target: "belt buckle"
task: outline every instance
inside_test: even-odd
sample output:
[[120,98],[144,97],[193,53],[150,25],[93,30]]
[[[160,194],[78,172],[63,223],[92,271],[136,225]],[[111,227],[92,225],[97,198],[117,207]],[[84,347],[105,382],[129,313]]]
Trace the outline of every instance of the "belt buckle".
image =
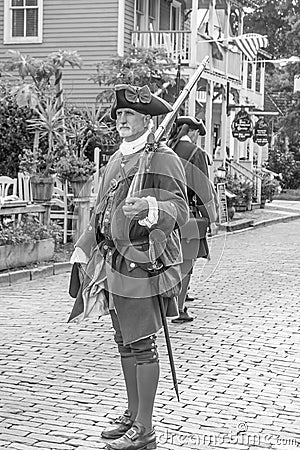
[[163,265],[162,263],[158,263],[158,261],[153,262],[148,268],[148,270],[150,273],[154,273],[160,271],[162,269]]

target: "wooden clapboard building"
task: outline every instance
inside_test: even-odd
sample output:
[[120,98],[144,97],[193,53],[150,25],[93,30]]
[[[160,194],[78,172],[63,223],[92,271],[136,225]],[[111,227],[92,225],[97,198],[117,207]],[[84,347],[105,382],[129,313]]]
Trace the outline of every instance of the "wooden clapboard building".
[[83,62],[82,69],[65,67],[64,72],[64,85],[66,98],[77,104],[93,104],[100,89],[89,79],[91,75],[96,73],[96,64],[117,55],[122,56],[131,44],[141,47],[163,47],[175,61],[181,60],[181,76],[186,81],[204,57],[209,54],[210,60],[199,86],[191,93],[187,108],[187,113],[200,116],[205,120],[207,131],[203,144],[209,155],[215,153],[217,164],[225,158],[226,149],[237,164],[242,164],[251,172],[256,148],[251,138],[242,143],[232,136],[231,125],[236,113],[241,105],[260,111],[264,109],[264,62],[257,61],[265,59],[264,53],[256,53],[266,43],[260,40],[254,50],[255,41],[243,36],[243,26],[244,8],[254,6],[253,0],[86,0],[72,0],[72,7],[64,0],[3,0],[0,4],[0,63],[6,61],[6,53],[11,48],[36,57],[43,57],[50,53],[59,49],[77,50]]

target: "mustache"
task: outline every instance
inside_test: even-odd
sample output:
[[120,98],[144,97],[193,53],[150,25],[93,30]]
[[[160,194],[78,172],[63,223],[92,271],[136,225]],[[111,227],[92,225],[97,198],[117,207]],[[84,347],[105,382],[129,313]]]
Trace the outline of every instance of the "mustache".
[[131,127],[126,125],[119,125],[118,124],[117,129],[127,129],[131,130]]

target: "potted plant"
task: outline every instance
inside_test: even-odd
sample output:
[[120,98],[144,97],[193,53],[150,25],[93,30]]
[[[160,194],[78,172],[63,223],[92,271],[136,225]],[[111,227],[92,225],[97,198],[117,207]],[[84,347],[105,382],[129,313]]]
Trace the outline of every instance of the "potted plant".
[[61,228],[56,225],[52,225],[48,228],[41,224],[35,217],[29,216],[24,216],[22,221],[16,224],[11,220],[4,220],[0,222],[0,271],[23,266],[37,262],[50,260],[53,258],[55,246],[62,240],[62,233]]
[[28,120],[28,129],[35,133],[35,138],[33,148],[31,149],[26,148],[20,158],[20,170],[30,175],[30,181],[32,192],[33,201],[48,201],[52,198],[54,180],[53,175],[55,172],[55,163],[58,157],[57,152],[58,147],[62,144],[62,137],[63,125],[61,112],[57,109],[57,102],[53,102],[48,98],[45,103],[39,101],[35,110],[35,117]]
[[262,179],[261,182],[261,202],[260,207],[264,209],[266,201],[268,200],[272,202],[274,196],[279,190],[280,186],[280,182],[277,180],[271,175],[267,173],[263,173]]
[[86,197],[90,196],[91,192],[91,176],[95,170],[94,163],[89,160],[84,154],[78,155],[73,151],[69,150],[64,155],[60,157],[56,165],[56,171],[58,178],[62,181],[68,181],[73,191],[74,197],[78,197],[82,196]]
[[53,177],[55,158],[55,149],[62,143],[66,144],[65,131],[65,121],[62,76],[62,70],[68,63],[72,67],[81,67],[81,61],[76,51],[61,50],[50,54],[44,58],[33,58],[28,55],[22,55],[19,51],[9,50],[10,60],[4,67],[7,72],[18,71],[20,82],[13,88],[12,92],[18,105],[22,107],[26,106],[32,109],[34,116],[27,121],[29,130],[34,131],[34,141],[33,150],[26,148],[21,159],[21,168],[31,175],[30,181],[32,189],[33,201],[46,201],[51,199],[53,190]]
[[63,181],[67,180],[70,185],[75,197],[83,196],[88,197],[91,193],[92,175],[96,169],[94,161],[94,149],[110,142],[114,143],[113,136],[114,135],[112,127],[104,121],[105,113],[103,116],[103,107],[100,103],[97,108],[87,108],[80,110],[73,108],[66,111],[66,126],[65,131],[67,144],[61,151],[59,159],[56,164],[56,171],[58,178]]
[[253,191],[253,184],[250,180],[246,180],[241,177],[227,175],[226,182],[226,188],[235,195],[234,204],[236,211],[241,211],[250,210],[252,201]]

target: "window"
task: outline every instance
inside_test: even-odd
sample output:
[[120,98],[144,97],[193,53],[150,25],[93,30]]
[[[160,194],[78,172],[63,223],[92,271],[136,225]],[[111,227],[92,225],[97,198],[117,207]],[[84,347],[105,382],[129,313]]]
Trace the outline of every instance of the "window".
[[157,18],[157,4],[156,0],[149,0],[149,11],[148,15],[149,19],[149,24],[151,24],[153,29],[155,29],[155,26]]
[[172,5],[171,3],[170,12],[170,29],[173,30],[180,30],[181,28],[181,5],[178,1],[174,0],[173,1]]
[[252,89],[252,65],[249,61],[248,63],[247,74],[247,87],[248,89]]
[[144,26],[144,0],[136,0],[136,26],[137,30],[143,30]]
[[256,92],[260,93],[261,91],[261,72],[262,70],[261,63],[257,63],[256,80],[256,89],[255,87]]
[[136,0],[135,5],[135,27],[138,31],[142,31],[157,30],[158,28],[158,22],[159,0]]
[[4,14],[5,16],[4,43],[42,43],[42,0],[4,0]]

